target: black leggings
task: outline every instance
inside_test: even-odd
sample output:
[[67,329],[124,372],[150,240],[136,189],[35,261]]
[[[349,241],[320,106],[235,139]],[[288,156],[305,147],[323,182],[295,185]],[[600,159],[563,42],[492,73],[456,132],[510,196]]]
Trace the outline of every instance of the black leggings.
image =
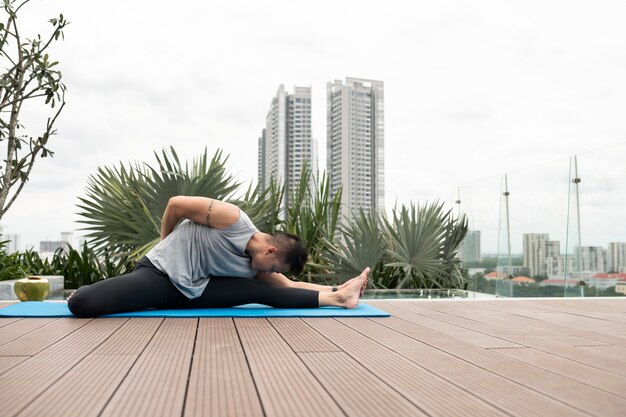
[[93,317],[108,314],[142,310],[151,308],[166,309],[210,308],[229,307],[251,303],[259,303],[274,307],[285,308],[318,308],[318,291],[294,288],[275,287],[267,283],[254,279],[230,277],[211,277],[207,286],[200,297],[190,300],[176,288],[167,275],[156,268],[145,256],[137,264],[135,270],[127,274],[103,280],[90,285],[80,287],[67,302],[70,310],[76,317]]

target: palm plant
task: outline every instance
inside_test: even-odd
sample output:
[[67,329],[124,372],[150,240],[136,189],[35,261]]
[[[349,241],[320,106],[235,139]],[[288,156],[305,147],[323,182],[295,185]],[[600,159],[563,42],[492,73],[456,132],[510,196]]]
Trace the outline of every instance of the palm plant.
[[441,249],[442,270],[435,276],[435,281],[445,288],[459,288],[463,287],[465,278],[464,271],[461,267],[461,259],[457,256],[459,248],[467,233],[468,229],[468,221],[465,215],[455,219],[449,212],[445,225],[445,233]]
[[320,270],[325,271],[316,275],[328,279],[336,283],[341,282],[359,275],[366,267],[370,267],[372,277],[368,282],[370,286],[376,288],[380,286],[380,277],[383,267],[383,258],[386,253],[386,244],[385,236],[381,230],[382,221],[379,212],[359,210],[347,223],[344,227],[340,227],[341,237],[334,242],[324,239],[324,250],[321,256],[322,265],[317,265]]
[[388,242],[388,254],[394,261],[385,264],[385,268],[393,268],[396,272],[390,276],[391,280],[389,287],[400,288],[412,287],[417,288],[424,288],[457,286],[462,283],[462,277],[457,267],[456,252],[467,231],[467,222],[464,217],[460,219],[453,219],[449,212],[444,211],[443,204],[435,202],[422,207],[412,204],[408,207],[402,206],[400,210],[394,209],[392,222],[385,219],[385,226]]
[[320,262],[320,258],[325,246],[322,240],[334,241],[339,215],[341,196],[340,192],[331,197],[330,192],[330,180],[325,174],[319,179],[313,176],[306,163],[301,172],[300,180],[290,198],[290,204],[287,209],[287,215],[282,230],[299,236],[309,251],[309,262],[304,272],[304,279],[311,282],[316,271],[316,267]]
[[242,209],[250,218],[253,223],[258,229],[267,233],[273,233],[279,230],[282,223],[281,218],[282,208],[281,203],[283,199],[284,191],[284,186],[280,187],[272,180],[269,187],[262,191],[259,183],[253,189],[251,184],[242,198],[228,200]]
[[113,254],[128,254],[134,258],[142,257],[159,241],[161,217],[170,198],[177,195],[204,196],[219,199],[227,199],[239,186],[232,176],[226,172],[226,158],[219,149],[209,161],[207,149],[190,165],[181,163],[174,149],[170,148],[169,152],[165,149],[160,156],[155,152],[158,167],[154,168],[146,164],[135,163],[126,166],[122,163],[115,168],[103,167],[99,168],[97,174],[89,178],[86,198],[79,198],[81,202],[78,206],[82,211],[77,213],[84,218],[78,221],[86,225],[87,235],[97,254],[103,254],[106,250]]

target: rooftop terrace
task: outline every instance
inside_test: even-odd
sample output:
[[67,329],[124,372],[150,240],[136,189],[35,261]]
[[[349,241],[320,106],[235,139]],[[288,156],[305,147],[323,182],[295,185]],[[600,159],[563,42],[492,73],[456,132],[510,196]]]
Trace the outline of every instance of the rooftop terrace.
[[393,315],[389,318],[153,319],[0,319],[0,400],[2,416],[356,416],[612,416],[623,415],[626,405],[626,299],[584,299],[531,299],[459,301],[367,301]]

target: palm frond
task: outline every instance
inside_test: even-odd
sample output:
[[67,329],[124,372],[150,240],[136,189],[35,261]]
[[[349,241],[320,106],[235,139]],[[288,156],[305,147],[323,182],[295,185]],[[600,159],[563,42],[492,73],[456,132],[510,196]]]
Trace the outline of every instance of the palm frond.
[[163,149],[160,155],[155,151],[156,167],[143,163],[121,163],[116,167],[101,167],[88,180],[86,196],[79,198],[79,222],[85,225],[86,235],[97,254],[102,254],[105,250],[115,254],[132,254],[135,258],[144,254],[156,244],[160,235],[161,217],[170,198],[177,195],[202,196],[220,199],[225,199],[232,195],[239,187],[233,176],[227,173],[225,164],[228,158],[223,156],[222,151],[218,150],[209,162],[207,150],[193,160],[191,167],[186,163],[182,164],[174,148]]

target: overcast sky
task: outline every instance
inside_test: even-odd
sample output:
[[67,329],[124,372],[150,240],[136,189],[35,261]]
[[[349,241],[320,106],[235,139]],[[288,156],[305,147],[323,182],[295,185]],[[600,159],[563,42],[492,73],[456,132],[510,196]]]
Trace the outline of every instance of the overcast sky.
[[211,154],[220,147],[230,156],[230,168],[241,181],[256,180],[257,143],[271,100],[281,83],[291,92],[294,86],[312,86],[313,134],[320,144],[320,161],[325,163],[326,82],[348,76],[381,80],[385,83],[385,147],[387,208],[397,203],[455,200],[459,184],[463,210],[470,214],[470,226],[485,231],[484,252],[496,251],[501,174],[510,171],[512,245],[521,251],[521,232],[546,232],[556,239],[565,239],[569,156],[579,154],[582,181],[581,212],[588,211],[582,226],[583,245],[605,245],[609,241],[626,241],[624,216],[626,168],[626,1],[502,0],[448,1],[193,1],[34,1],[24,9],[22,35],[48,31],[46,20],[62,12],[70,22],[63,41],[55,45],[51,57],[58,60],[68,89],[66,107],[57,123],[59,134],[51,142],[55,157],[39,160],[21,196],[1,221],[6,233],[20,233],[23,247],[61,238],[59,232],[77,230],[77,196],[83,195],[88,177],[100,166],[126,161],[153,161],[152,152],[173,144],[183,158],[191,158],[207,147]]

